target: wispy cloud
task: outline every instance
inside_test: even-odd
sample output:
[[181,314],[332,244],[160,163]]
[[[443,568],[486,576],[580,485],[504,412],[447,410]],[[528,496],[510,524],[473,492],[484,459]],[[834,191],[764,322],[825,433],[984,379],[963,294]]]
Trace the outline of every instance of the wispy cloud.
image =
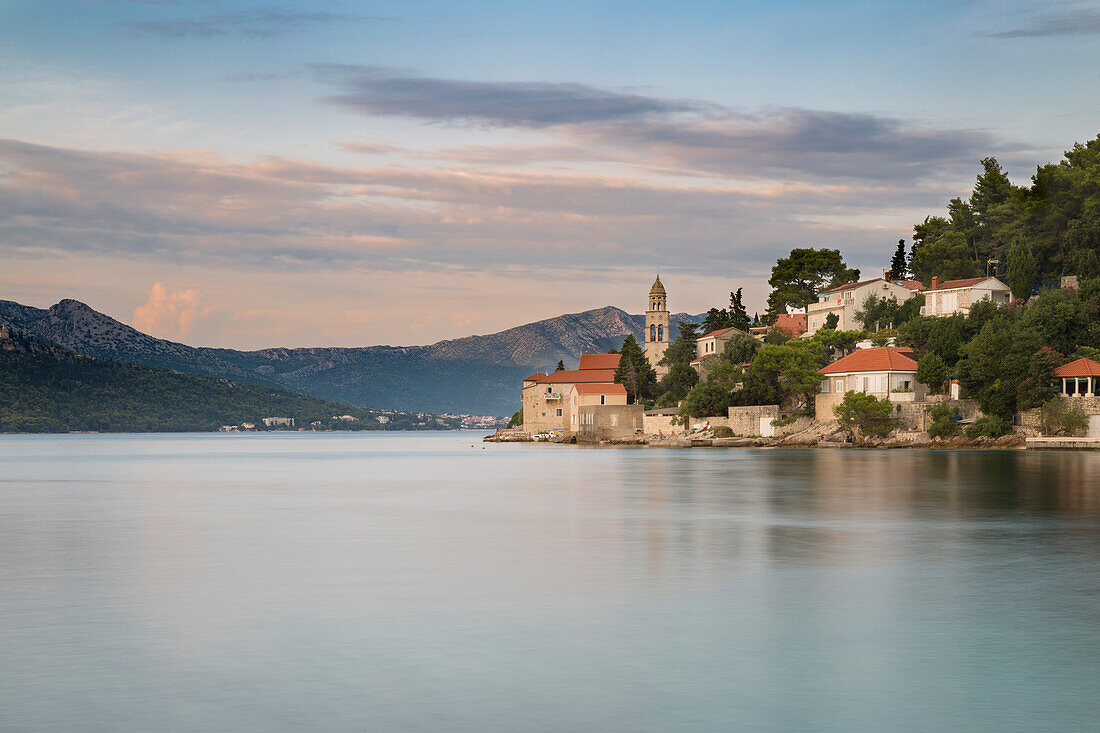
[[[71,150],[0,140],[0,253],[19,255],[54,251],[136,257],[154,261],[269,270],[344,270],[360,268],[395,271],[440,268],[544,267],[549,262],[583,262],[587,268],[613,267],[627,261],[643,265],[667,262],[670,251],[689,253],[694,267],[765,267],[778,251],[795,243],[842,244],[851,252],[878,239],[885,212],[914,205],[931,209],[942,204],[944,191],[880,182],[864,185],[681,185],[606,174],[330,166],[271,157],[247,164],[231,163],[206,153],[130,154]],[[847,223],[875,212],[875,224]]]
[[404,116],[439,122],[458,121],[493,126],[538,128],[556,125],[641,118],[687,112],[697,112],[709,106],[699,102],[661,99],[631,93],[603,90],[581,84],[534,82],[486,82],[425,77],[381,68],[341,65],[315,65],[314,69],[322,79],[342,90],[324,100],[366,114]]
[[255,8],[246,10],[208,14],[199,17],[122,21],[118,25],[136,32],[170,38],[204,38],[233,35],[263,38],[299,31],[306,27],[352,20],[381,20],[377,18],[370,18],[320,11],[293,11],[270,8]]
[[1037,15],[1019,27],[1003,31],[982,33],[983,36],[1006,39],[1093,35],[1100,34],[1100,9],[1092,8],[1079,8],[1042,15]]
[[[325,66],[315,68],[321,79],[341,91],[323,100],[366,115],[412,117],[432,123],[463,123],[538,130],[560,141],[541,151],[578,160],[586,150],[593,161],[611,157],[640,166],[665,168],[680,174],[748,178],[796,177],[817,179],[838,177],[873,180],[910,180],[942,175],[946,167],[971,166],[996,144],[991,135],[983,130],[937,129],[875,114],[791,108],[769,108],[745,112],[702,101],[665,99],[575,85],[526,82],[478,82],[424,77],[409,73],[369,67]],[[523,152],[515,148],[493,152],[485,149],[465,151],[470,156],[504,161]]]

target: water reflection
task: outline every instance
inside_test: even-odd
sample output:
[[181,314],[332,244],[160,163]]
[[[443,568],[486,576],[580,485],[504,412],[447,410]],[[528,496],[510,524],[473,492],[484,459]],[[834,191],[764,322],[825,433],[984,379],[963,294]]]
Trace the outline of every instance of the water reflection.
[[6,459],[0,485],[0,729],[271,730],[314,728],[337,730],[753,729],[1028,730],[1089,730],[1100,711],[1094,691],[1100,679],[1096,562],[1100,559],[1099,455],[972,451],[601,450],[552,446],[482,446],[464,435],[400,436],[82,436],[3,438]]

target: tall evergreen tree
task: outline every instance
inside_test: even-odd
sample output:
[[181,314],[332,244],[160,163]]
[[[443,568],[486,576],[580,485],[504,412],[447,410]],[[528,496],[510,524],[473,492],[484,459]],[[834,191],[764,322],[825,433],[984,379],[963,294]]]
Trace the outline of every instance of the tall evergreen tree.
[[614,382],[625,385],[630,403],[636,403],[641,399],[651,397],[656,383],[656,375],[654,370],[650,365],[632,333],[625,338],[620,351],[621,357],[619,365],[614,376]]
[[559,371],[563,371],[565,370],[565,366],[563,360],[559,360],[559,361],[556,367],[555,372]]
[[906,256],[905,239],[900,239],[891,261],[890,276],[891,280],[899,280],[906,279],[908,275],[908,268]]
[[747,332],[751,326],[751,322],[748,316],[742,300],[742,294],[743,288],[738,288],[735,292],[731,292],[730,296],[729,321],[731,326]]
[[1039,270],[1033,253],[1030,246],[1018,240],[1008,254],[1006,281],[1012,291],[1013,296],[1018,299],[1024,299],[1029,298]]

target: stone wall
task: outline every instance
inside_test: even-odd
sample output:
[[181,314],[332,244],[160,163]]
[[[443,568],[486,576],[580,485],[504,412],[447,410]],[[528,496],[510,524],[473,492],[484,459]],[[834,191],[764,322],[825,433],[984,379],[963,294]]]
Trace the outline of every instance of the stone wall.
[[[1041,435],[1041,408],[1034,408],[1016,414],[1014,424],[1017,428],[1023,428],[1024,432]],[[1100,397],[1091,395],[1089,396],[1061,396],[1068,406],[1079,405],[1088,416],[1100,415]]]
[[[774,428],[770,426],[770,421],[779,418],[779,405],[766,405],[764,406],[738,406],[728,408],[728,425],[736,436],[757,436],[774,434]],[[768,424],[761,428],[761,419],[766,419]]]
[[578,408],[578,424],[576,433],[578,442],[595,442],[602,440],[633,437],[637,432],[643,429],[643,408],[639,405],[585,405]]

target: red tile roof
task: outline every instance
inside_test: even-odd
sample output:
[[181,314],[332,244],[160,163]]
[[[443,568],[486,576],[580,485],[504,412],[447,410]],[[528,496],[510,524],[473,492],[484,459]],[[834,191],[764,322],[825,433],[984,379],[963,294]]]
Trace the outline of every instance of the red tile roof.
[[620,384],[575,384],[574,387],[578,394],[587,394],[626,395],[627,393],[624,385]]
[[546,376],[543,372],[537,372],[536,373],[527,377],[522,380],[525,382],[530,382],[528,381],[536,382]]
[[620,354],[581,354],[579,361],[579,370],[583,370],[598,369],[602,370],[611,369],[617,369],[621,356]]
[[893,282],[906,288],[913,291],[919,291],[924,289],[923,283],[918,280],[893,280]]
[[713,358],[718,356],[718,353],[708,353],[691,361],[692,365],[698,364],[704,360],[708,358]]
[[929,291],[961,288],[970,287],[993,278],[989,277],[978,277],[976,278],[960,279],[956,280],[941,282],[935,288],[929,287]]
[[891,347],[876,347],[878,348],[859,349],[820,370],[822,374],[845,374],[863,372],[873,372],[894,371],[915,372],[917,368],[917,362],[910,358],[912,350],[907,348]]
[[884,279],[880,277],[862,281],[858,281],[850,283],[844,285],[819,292],[820,295],[844,291],[858,287]]
[[613,383],[615,370],[585,369],[587,370],[564,370],[545,375],[539,379],[539,383],[548,384],[581,383]]
[[1059,377],[1077,377],[1100,376],[1100,363],[1086,358],[1081,358],[1059,367],[1055,371],[1055,375]]

